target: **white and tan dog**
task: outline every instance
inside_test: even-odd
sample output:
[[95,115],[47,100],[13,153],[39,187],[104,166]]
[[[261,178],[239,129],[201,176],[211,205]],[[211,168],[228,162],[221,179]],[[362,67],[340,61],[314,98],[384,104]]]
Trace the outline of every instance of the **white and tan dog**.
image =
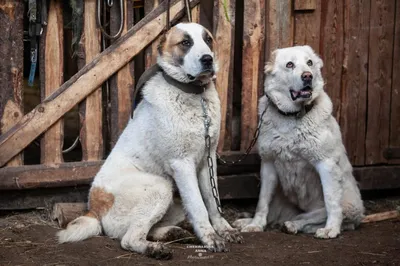
[[207,111],[211,121],[209,132],[211,139],[211,152],[214,165],[214,173],[216,173],[216,161],[215,154],[220,127],[220,101],[212,80],[215,73],[215,63],[213,49],[213,39],[209,31],[196,23],[181,23],[171,29],[159,47],[158,65],[159,69],[145,84],[142,90],[143,98],[117,143],[92,183],[89,198],[89,212],[71,222],[66,229],[59,232],[58,236],[61,243],[78,241],[98,235],[102,232],[111,237],[121,239],[121,246],[126,249],[158,258],[170,258],[171,252],[160,242],[152,242],[147,240],[162,241],[171,235],[180,236],[188,233],[176,225],[186,217],[181,203],[173,202],[173,192],[175,183],[178,190],[185,210],[197,236],[212,251],[219,252],[226,251],[225,241],[236,242],[242,241],[239,231],[231,227],[218,211],[216,202],[212,193],[206,157],[204,120],[201,99],[205,100],[208,107]]
[[239,219],[233,225],[240,228],[242,232],[263,231],[267,225],[282,224],[285,231],[295,234],[299,232],[314,233],[317,238],[336,238],[340,233],[341,229],[354,229],[359,225],[363,216],[364,209],[359,190],[352,174],[352,167],[347,157],[339,126],[332,114],[332,102],[323,89],[324,83],[321,73],[323,62],[309,46],[298,46],[276,50],[272,55],[272,59],[265,67],[266,78],[264,91],[266,95],[259,101],[259,112],[266,110],[261,127],[258,143],[259,153],[262,159],[261,174],[261,189],[256,213],[253,219]]

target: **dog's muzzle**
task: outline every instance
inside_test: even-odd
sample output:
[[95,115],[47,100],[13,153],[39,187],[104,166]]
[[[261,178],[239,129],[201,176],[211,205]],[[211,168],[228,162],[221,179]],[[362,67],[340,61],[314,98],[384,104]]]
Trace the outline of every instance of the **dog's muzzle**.
[[304,98],[306,99],[311,97],[313,88],[312,87],[312,81],[313,77],[311,72],[303,72],[301,76],[301,78],[303,82],[303,86],[304,86],[301,90],[297,91],[290,89],[290,94],[293,101],[297,100],[299,98]]

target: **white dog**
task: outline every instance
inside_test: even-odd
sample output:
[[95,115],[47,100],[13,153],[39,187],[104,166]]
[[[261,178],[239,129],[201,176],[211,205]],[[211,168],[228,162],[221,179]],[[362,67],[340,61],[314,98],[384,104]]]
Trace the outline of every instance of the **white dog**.
[[336,238],[340,233],[341,229],[353,229],[359,225],[363,217],[364,209],[359,190],[352,174],[352,167],[347,157],[339,126],[332,114],[332,102],[323,89],[324,83],[321,73],[323,62],[308,45],[275,50],[266,66],[265,95],[259,102],[259,113],[265,112],[262,123],[258,143],[258,150],[262,159],[261,174],[261,188],[256,213],[253,219],[239,219],[233,225],[240,228],[242,232],[264,231],[266,225],[283,224],[284,231],[294,234],[298,232],[315,233],[316,238]]
[[66,229],[58,233],[59,242],[72,242],[81,240],[100,234],[102,230],[108,236],[121,239],[121,246],[126,249],[158,258],[169,258],[172,254],[162,243],[147,241],[148,238],[157,241],[165,241],[168,237],[185,235],[187,232],[176,225],[186,217],[181,204],[173,201],[173,192],[175,183],[178,190],[189,219],[197,236],[210,250],[217,252],[226,251],[225,241],[236,242],[242,241],[239,231],[231,227],[220,214],[211,188],[207,158],[208,151],[205,146],[205,118],[201,100],[204,99],[208,116],[210,120],[209,134],[211,138],[211,155],[214,167],[213,171],[216,176],[216,159],[215,155],[220,127],[220,103],[217,92],[212,81],[215,71],[215,61],[212,49],[214,41],[209,31],[196,23],[181,23],[171,29],[159,46],[158,69],[145,84],[142,91],[143,99],[138,106],[133,117],[120,137],[117,143],[92,183],[89,198],[89,212],[71,222]]

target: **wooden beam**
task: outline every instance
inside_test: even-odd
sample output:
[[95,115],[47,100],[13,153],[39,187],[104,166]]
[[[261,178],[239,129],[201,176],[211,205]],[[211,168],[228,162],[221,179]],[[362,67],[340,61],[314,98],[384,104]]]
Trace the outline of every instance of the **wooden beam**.
[[201,5],[198,5],[194,7],[191,11],[192,22],[195,23],[200,23],[200,13]]
[[[397,1],[396,8],[395,19],[394,46],[393,44],[394,49],[393,54],[392,78],[391,99],[390,124],[390,138],[389,143],[391,147],[399,149],[400,147],[400,76],[399,72],[400,66],[400,3]],[[400,164],[400,158],[392,159],[387,161],[391,164]]]
[[[69,80],[48,97],[39,105],[29,113],[22,118],[16,125],[4,134],[0,136],[0,167],[2,166],[19,153],[30,143],[63,116],[67,112],[91,93],[115,72],[125,65],[148,44],[158,36],[164,28],[165,21],[162,20],[165,9],[164,5],[161,5],[138,23],[115,43],[104,51]],[[184,5],[182,0],[171,6],[170,12],[171,18],[176,18],[181,17],[184,12]],[[190,2],[192,6],[196,6],[200,0],[195,0]]]
[[263,90],[264,69],[265,27],[265,0],[244,1],[244,17],[243,40],[242,79],[242,91],[241,95],[242,100],[241,111],[241,150],[244,151],[249,147],[258,124],[258,100]]
[[[1,86],[0,93],[0,134],[3,134],[15,125],[23,116],[23,42],[23,28],[24,6],[24,1],[20,0],[17,1],[7,0],[0,2],[0,58],[2,58],[0,65],[0,82]],[[14,158],[11,159],[6,166],[17,166],[23,164],[23,155],[16,153]]]
[[293,17],[292,0],[269,0],[269,6],[265,9],[267,13],[265,17],[266,21],[266,42],[265,57],[267,61],[272,52],[277,49],[280,48],[288,47],[293,45],[293,29],[294,25],[293,21]]
[[370,1],[361,1],[345,0],[344,5],[344,57],[343,62],[342,85],[340,125],[343,137],[343,141],[349,158],[353,165],[364,165],[365,161],[365,143],[367,102],[368,64],[368,51],[369,47],[368,42],[369,39]]
[[294,27],[294,45],[308,45],[312,47],[316,53],[319,53],[320,39],[320,33],[321,11],[321,1],[317,1],[314,8],[314,12],[294,12],[294,18],[295,22]]
[[[41,38],[40,47],[41,54],[40,59],[40,68],[41,98],[43,100],[54,92],[64,82],[64,35],[62,7],[63,5],[62,1],[50,0],[47,23]],[[62,153],[64,137],[64,126],[63,119],[60,119],[44,133],[40,146],[41,150],[41,164],[53,164],[63,162],[63,157]]]
[[216,47],[214,50],[217,59],[219,63],[219,72],[217,73],[216,86],[221,103],[221,127],[218,147],[218,151],[226,150],[230,150],[231,143],[232,105],[233,81],[234,49],[235,27],[235,8],[236,0],[227,0],[223,1],[214,1],[214,22],[213,20],[214,27],[213,34],[216,41]]
[[[368,113],[367,111],[366,148],[366,160],[365,164],[371,164],[388,163],[383,155],[383,151],[389,146],[390,126],[390,108],[392,80],[393,51],[395,12],[396,1],[388,0],[371,1],[370,34],[369,37],[369,49],[367,105]],[[396,73],[398,76],[398,69]]]
[[[116,75],[113,76],[110,82],[110,91],[111,109],[110,113],[111,133],[111,148],[113,148],[122,132],[128,123],[130,117],[132,104],[132,95],[135,82],[134,77],[134,62],[132,61],[119,70]],[[126,34],[129,29],[133,27],[134,23],[133,1],[124,1],[125,19],[122,34]],[[120,15],[119,4],[117,9],[115,4],[111,10],[111,34],[114,35],[118,30],[120,26]]]
[[[158,53],[157,48],[160,42],[160,38],[156,38],[145,50],[145,69],[147,69],[153,65],[156,64],[156,61]],[[160,3],[160,0],[146,0],[144,4],[144,8],[145,14],[146,15],[153,11]]]
[[317,9],[317,5],[319,1],[317,0],[294,0],[294,10],[297,11],[312,11],[316,9]]
[[[103,158],[104,149],[103,126],[102,93],[101,83],[100,86],[95,89],[79,106],[79,113],[81,126],[80,135],[80,140],[82,148],[82,160],[87,161],[95,161]],[[101,39],[100,30],[97,25],[96,19],[97,15],[97,0],[88,0],[84,2],[84,24],[82,36],[80,44],[80,50],[83,51],[84,58],[84,62],[87,66],[101,51]]]
[[320,53],[324,62],[324,66],[322,70],[324,78],[326,82],[325,88],[333,103],[333,114],[339,123],[340,122],[341,92],[341,84],[343,57],[343,47],[344,33],[343,28],[344,18],[344,8],[343,1],[321,1],[321,10]]
[[58,224],[60,228],[65,228],[68,224],[70,222],[76,218],[84,214],[87,210],[87,203],[82,202],[79,202],[75,203],[56,203],[53,207],[51,216],[52,220],[57,221]]

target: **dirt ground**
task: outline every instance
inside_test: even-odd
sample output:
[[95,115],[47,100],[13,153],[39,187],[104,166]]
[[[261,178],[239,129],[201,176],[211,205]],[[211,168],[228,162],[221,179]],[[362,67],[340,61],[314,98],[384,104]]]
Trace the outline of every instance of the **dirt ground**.
[[[400,219],[362,225],[358,231],[344,232],[338,239],[328,240],[321,240],[315,239],[310,235],[288,235],[276,230],[270,230],[264,233],[250,233],[244,234],[245,244],[231,244],[229,253],[210,253],[190,243],[183,244],[173,243],[168,245],[173,251],[173,258],[169,261],[159,261],[122,250],[118,241],[103,237],[97,237],[77,243],[58,245],[54,236],[58,229],[56,225],[48,219],[47,211],[35,211],[22,213],[3,213],[0,218],[0,265],[129,265],[400,265]],[[369,213],[394,209],[400,202],[399,198],[365,202]],[[230,205],[224,205],[229,220],[235,219],[243,209]],[[253,204],[245,210],[254,209]]]

